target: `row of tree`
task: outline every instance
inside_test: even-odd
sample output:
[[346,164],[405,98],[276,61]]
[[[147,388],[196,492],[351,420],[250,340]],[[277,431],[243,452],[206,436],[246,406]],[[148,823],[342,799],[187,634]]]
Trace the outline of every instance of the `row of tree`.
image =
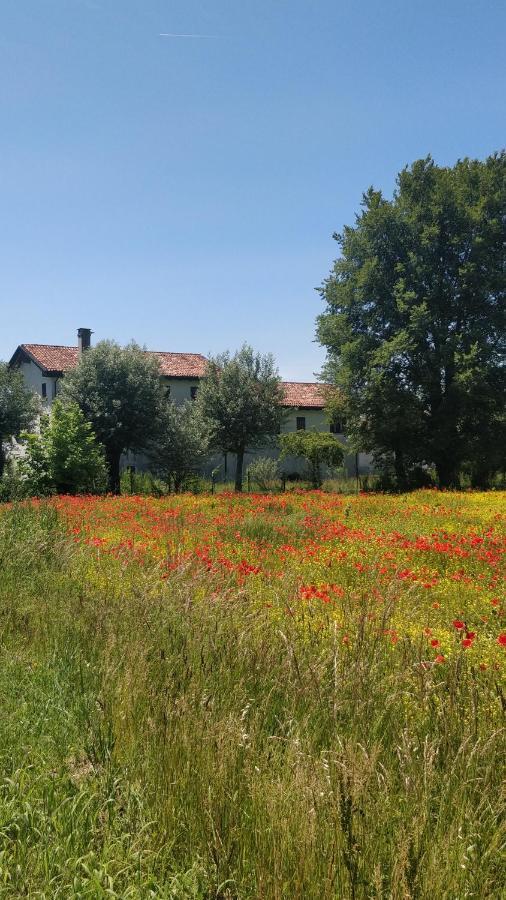
[[[51,415],[42,415],[39,429],[25,435],[26,451],[18,466],[27,489],[32,494],[120,491],[120,457],[129,452],[145,454],[149,458],[151,469],[178,492],[189,477],[198,472],[208,455],[214,451],[236,454],[235,488],[242,490],[244,457],[247,449],[268,445],[280,431],[284,415],[282,385],[272,357],[254,353],[248,345],[232,356],[228,352],[210,360],[196,400],[177,405],[168,397],[156,358],[133,344],[125,348],[106,340],[83,354],[76,369],[65,378],[60,396],[53,404]],[[0,420],[0,437],[19,435],[31,425],[39,412],[34,396],[24,385],[21,374],[4,366],[0,371],[0,409],[5,413]],[[342,463],[342,449],[330,434],[298,434],[280,435],[282,456],[295,455],[306,459],[313,483],[319,484],[322,464],[334,466]]]

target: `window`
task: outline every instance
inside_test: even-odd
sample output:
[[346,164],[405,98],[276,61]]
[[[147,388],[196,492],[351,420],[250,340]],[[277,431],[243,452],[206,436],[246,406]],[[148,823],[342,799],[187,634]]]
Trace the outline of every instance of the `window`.
[[165,395],[167,399],[169,399],[171,394],[171,386],[169,383],[165,388]]
[[53,399],[56,398],[57,394],[57,381],[56,378],[52,385],[52,395]]
[[334,434],[340,434],[344,433],[344,420],[335,419],[330,425],[330,432]]
[[42,382],[41,389],[42,398],[45,399],[47,398],[47,386],[46,382]]
[[301,416],[296,418],[296,430],[305,430],[306,426],[306,421],[305,417]]
[[198,390],[197,386],[192,386],[190,389],[190,395],[192,400],[195,400],[197,395],[197,390]]

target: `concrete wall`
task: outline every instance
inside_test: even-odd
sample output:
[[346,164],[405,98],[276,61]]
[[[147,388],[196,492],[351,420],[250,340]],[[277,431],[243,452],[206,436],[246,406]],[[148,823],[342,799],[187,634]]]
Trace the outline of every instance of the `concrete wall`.
[[[41,400],[42,410],[48,411],[50,408],[58,389],[58,379],[54,377],[48,377],[44,376],[40,368],[32,361],[22,362],[19,368],[23,374],[26,385],[34,391],[38,395]],[[45,384],[46,398],[43,397],[43,384]]]
[[191,400],[192,388],[198,389],[199,382],[199,378],[170,378],[163,376],[163,382],[170,390],[169,396],[176,404],[180,404],[187,400]]

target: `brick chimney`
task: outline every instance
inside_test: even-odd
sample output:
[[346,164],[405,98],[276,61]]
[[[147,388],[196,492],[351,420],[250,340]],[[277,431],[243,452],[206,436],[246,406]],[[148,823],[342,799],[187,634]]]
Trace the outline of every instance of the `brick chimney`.
[[92,331],[88,328],[78,328],[77,334],[78,338],[78,350],[80,355],[86,350],[90,348],[91,342],[91,337]]

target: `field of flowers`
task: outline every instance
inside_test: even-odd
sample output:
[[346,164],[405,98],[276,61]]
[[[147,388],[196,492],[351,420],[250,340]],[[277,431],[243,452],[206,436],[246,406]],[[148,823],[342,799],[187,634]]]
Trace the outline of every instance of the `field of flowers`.
[[504,897],[504,802],[506,627],[504,611],[505,494],[420,492],[407,495],[343,495],[295,490],[283,494],[69,497],[7,505],[0,509],[0,899],[85,897],[124,900],[416,900]]
[[358,639],[365,607],[368,626],[383,639],[387,652],[400,652],[406,640],[417,646],[421,663],[442,665],[455,654],[465,653],[479,672],[502,669],[506,655],[506,633],[503,619],[505,592],[506,511],[504,494],[420,492],[398,497],[364,494],[353,497],[303,491],[267,496],[257,494],[202,496],[184,495],[161,499],[131,497],[98,499],[62,497],[54,501],[77,542],[85,543],[97,553],[145,565],[157,561],[162,579],[170,580],[172,574],[206,572],[199,591],[204,599],[239,591],[244,599],[271,609],[273,623],[290,616],[307,629],[333,629],[345,647]]

